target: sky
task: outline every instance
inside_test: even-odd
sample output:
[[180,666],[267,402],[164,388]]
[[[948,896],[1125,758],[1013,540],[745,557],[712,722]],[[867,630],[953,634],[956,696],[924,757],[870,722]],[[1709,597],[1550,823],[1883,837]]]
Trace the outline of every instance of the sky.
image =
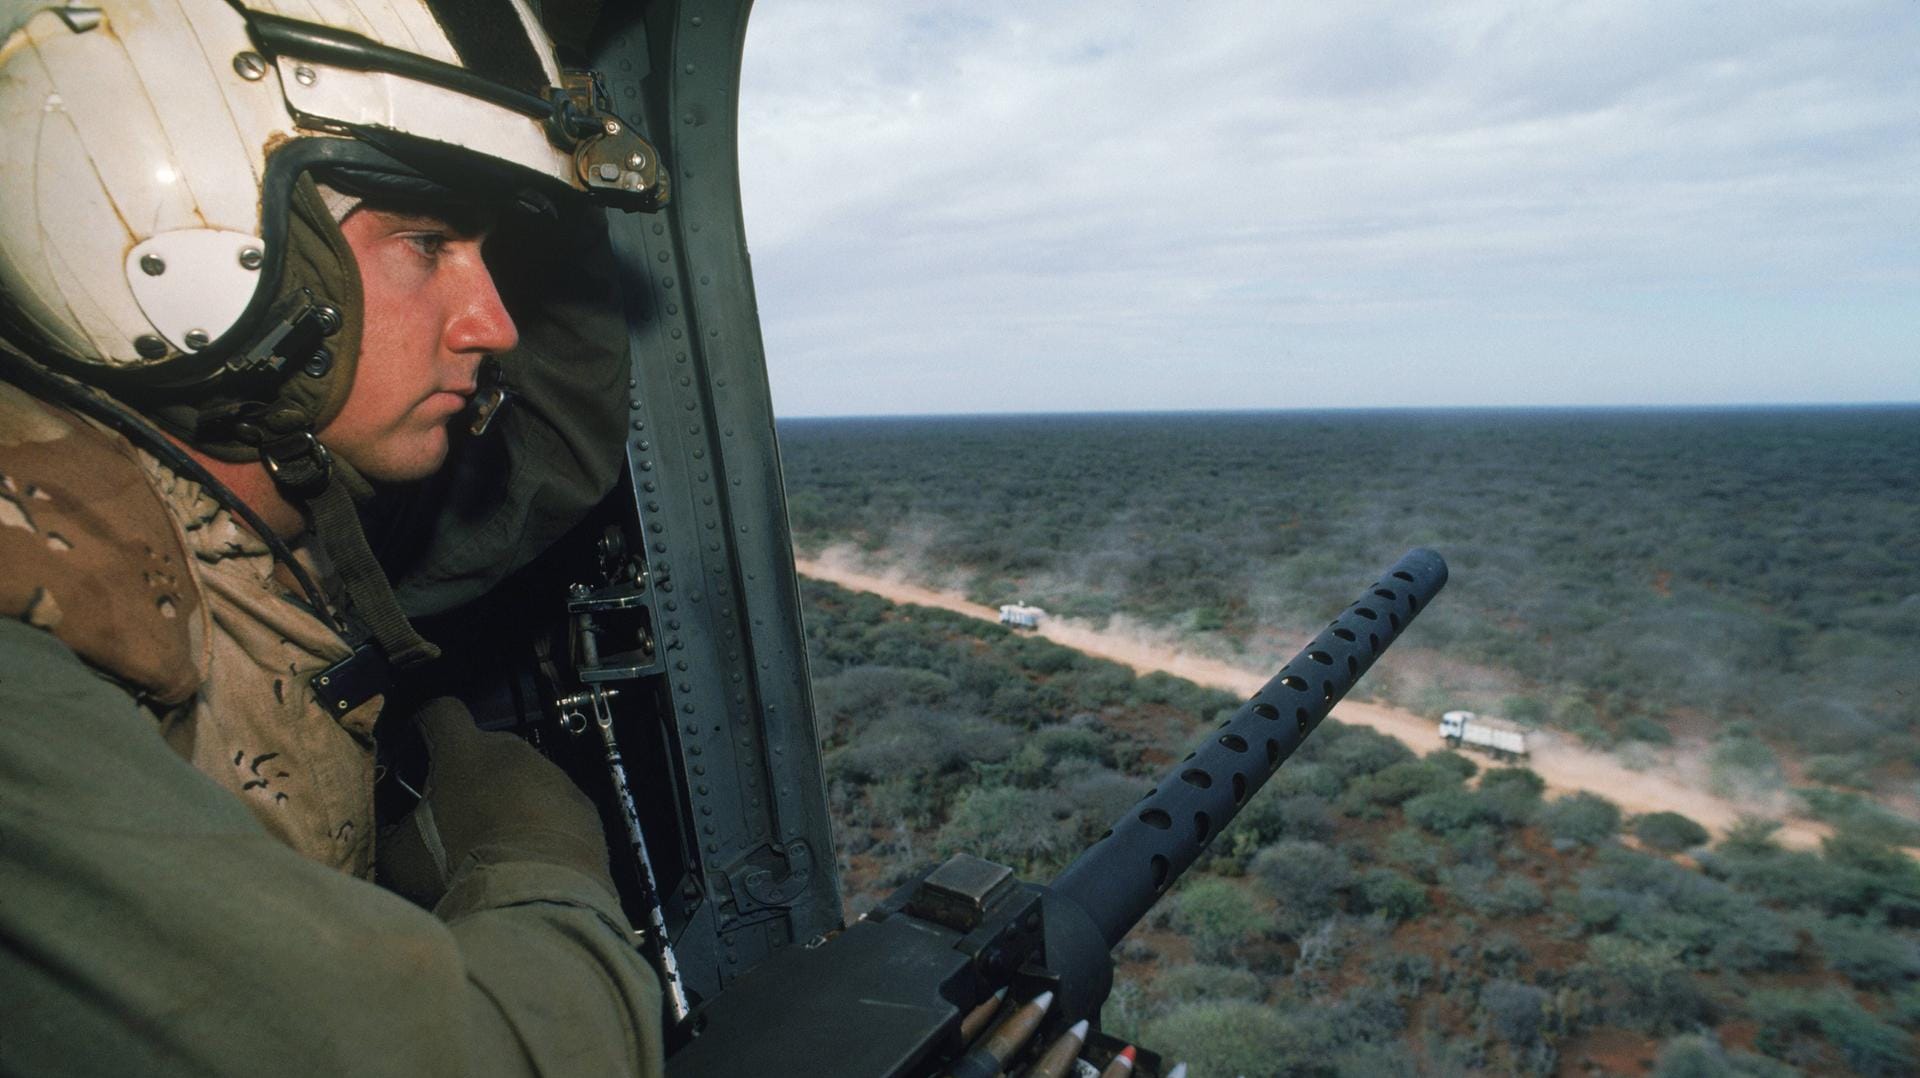
[[749,25],[741,93],[742,193],[776,411],[784,416],[1436,406],[1672,405],[1920,401],[1920,0],[1347,2],[758,0]]

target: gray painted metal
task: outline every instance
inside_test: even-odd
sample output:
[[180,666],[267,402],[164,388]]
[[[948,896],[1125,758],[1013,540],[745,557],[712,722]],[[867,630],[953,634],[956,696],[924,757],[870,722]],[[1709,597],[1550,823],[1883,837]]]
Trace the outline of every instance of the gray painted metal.
[[669,913],[683,976],[695,995],[706,999],[789,944],[805,942],[841,926],[841,913],[765,359],[741,217],[736,156],[736,111],[740,56],[750,1],[646,4],[597,37],[591,62],[604,75],[616,109],[659,150],[671,175],[672,203],[660,213],[609,215],[624,292],[634,359],[627,449],[654,585],[683,812],[683,840],[700,873],[670,898]]

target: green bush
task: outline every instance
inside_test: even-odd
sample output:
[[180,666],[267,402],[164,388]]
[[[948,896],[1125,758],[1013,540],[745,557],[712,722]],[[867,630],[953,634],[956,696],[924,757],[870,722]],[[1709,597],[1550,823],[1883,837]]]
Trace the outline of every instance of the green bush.
[[1894,1021],[1911,1029],[1920,1027],[1920,984],[1913,984],[1900,990],[1892,995],[1887,1013]]
[[1546,902],[1539,888],[1524,876],[1509,874],[1496,877],[1496,866],[1487,862],[1468,862],[1443,868],[1439,874],[1440,885],[1459,902],[1476,913],[1495,918],[1522,916],[1537,912]]
[[1362,983],[1354,986],[1335,1004],[1318,1008],[1341,1042],[1376,1041],[1391,1039],[1407,1026],[1408,1014],[1397,994],[1389,988]]
[[1011,634],[1006,639],[1004,648],[1025,671],[1044,676],[1051,676],[1087,666],[1090,660],[1080,652],[1039,637]]
[[1614,936],[1601,936],[1590,943],[1585,961],[1569,969],[1569,981],[1582,987],[1593,1000],[1599,1018],[1651,1035],[1689,1030],[1710,1020],[1712,1013],[1711,1005],[1671,946],[1639,942]]
[[1901,851],[1857,836],[1838,835],[1823,842],[1823,856],[1803,851],[1786,851],[1770,845],[1755,846],[1724,841],[1700,858],[1703,869],[1710,875],[1771,902],[1820,910],[1828,914],[1862,916],[1894,924],[1920,924],[1920,868]]
[[1337,804],[1341,811],[1350,816],[1367,814],[1381,806],[1397,806],[1418,795],[1446,788],[1459,786],[1461,781],[1452,770],[1421,760],[1409,760],[1393,764],[1378,771],[1355,778],[1340,795]]
[[1249,857],[1261,847],[1287,836],[1281,805],[1289,798],[1278,788],[1278,781],[1274,780],[1255,794],[1235,817],[1223,834],[1232,838],[1237,845],[1245,844]]
[[[1531,952],[1510,932],[1495,927],[1478,937],[1478,945],[1472,949],[1481,971],[1487,976],[1498,977],[1517,976],[1519,969],[1531,959]],[[1466,930],[1471,931],[1472,922],[1468,921],[1462,924]]]
[[[1749,841],[1736,841],[1730,836],[1705,854],[1696,855],[1706,874],[1771,903],[1832,910],[1847,888],[1834,867],[1812,852],[1784,850],[1770,843],[1756,844]],[[1856,913],[1863,907],[1851,902],[1847,908]]]
[[1140,1037],[1167,1058],[1188,1061],[1195,1078],[1229,1078],[1236,1076],[1325,1073],[1328,1061],[1340,1048],[1333,1029],[1305,1011],[1284,1011],[1245,1001],[1232,1000],[1186,1004],[1146,1023]]
[[1269,912],[1245,888],[1218,877],[1200,877],[1183,883],[1172,899],[1171,923],[1191,941],[1196,957],[1206,962],[1225,962],[1249,942],[1263,933],[1270,921]]
[[1753,898],[1714,879],[1659,858],[1615,847],[1602,850],[1593,867],[1580,873],[1570,911],[1588,929],[1615,932],[1632,939],[1668,947],[1688,963],[1706,969],[1750,970],[1783,968],[1798,954],[1798,934],[1777,914],[1761,906]]
[[962,770],[975,763],[1000,761],[1014,750],[1014,734],[1004,726],[977,717],[926,710],[899,710],[873,720],[844,746],[828,753],[823,761],[828,775],[858,784],[907,776],[926,778]]
[[1482,778],[1475,794],[1481,803],[1482,818],[1505,827],[1523,826],[1531,821],[1539,809],[1545,783],[1537,774],[1527,768],[1496,768],[1488,771]]
[[1343,1078],[1415,1078],[1426,1071],[1424,1059],[1404,1043],[1396,1040],[1382,1043],[1366,1041],[1343,1044],[1335,1055],[1325,1062],[1329,1070],[1323,1071],[1306,1070],[1283,1072],[1301,1074],[1330,1073]]
[[1920,977],[1920,945],[1908,936],[1881,924],[1844,917],[1814,921],[1812,933],[1830,967],[1865,989],[1888,989]]
[[1747,855],[1757,855],[1780,849],[1772,838],[1782,828],[1780,822],[1753,816],[1741,816],[1716,848],[1727,853]]
[[1920,823],[1899,814],[1859,793],[1810,787],[1795,790],[1813,815],[1842,831],[1870,840],[1899,845],[1912,845],[1920,842]]
[[1259,1001],[1266,995],[1262,977],[1248,970],[1212,964],[1188,964],[1161,970],[1151,983],[1151,990],[1159,997],[1177,1004],[1229,1000]]
[[1382,853],[1386,861],[1405,870],[1423,882],[1432,883],[1437,880],[1442,858],[1442,849],[1434,844],[1432,839],[1413,828],[1400,828],[1389,834],[1382,845]]
[[1808,757],[1804,762],[1804,772],[1810,780],[1828,785],[1867,789],[1871,786],[1872,759],[1861,753],[1824,754]]
[[897,828],[903,825],[918,828],[928,827],[934,824],[944,812],[947,790],[939,784],[929,783],[910,776],[887,779],[865,787],[872,815],[865,822],[869,824]]
[[1697,847],[1706,843],[1711,837],[1704,827],[1684,815],[1673,812],[1657,812],[1636,817],[1632,825],[1634,835],[1649,847],[1668,852],[1677,852]]
[[986,713],[999,722],[1029,730],[1033,730],[1064,717],[1050,710],[1033,683],[1013,673],[1009,673],[1000,684],[993,687],[987,694]]
[[1414,919],[1425,913],[1428,908],[1427,890],[1415,880],[1395,870],[1383,867],[1369,870],[1360,876],[1354,889],[1354,895],[1360,912],[1380,913],[1391,920],[1402,921]]
[[1486,823],[1474,823],[1467,827],[1447,834],[1442,839],[1449,856],[1456,862],[1495,862],[1500,854],[1512,848],[1511,842],[1497,829]]
[[1025,876],[1046,875],[1046,869],[1062,866],[1066,858],[1077,851],[1070,828],[1062,823],[1071,813],[1054,790],[1027,790],[1005,786],[978,787],[961,796],[937,837],[936,850],[942,859],[962,851],[1011,866]]
[[1250,874],[1263,883],[1278,906],[1277,921],[1283,931],[1295,936],[1330,916],[1337,910],[1340,896],[1349,883],[1350,873],[1345,857],[1317,841],[1284,840],[1258,853],[1250,868]]
[[1433,960],[1427,955],[1395,949],[1390,949],[1369,963],[1367,970],[1369,977],[1376,983],[1403,998],[1419,995],[1434,978],[1435,968]]
[[1340,796],[1346,785],[1346,778],[1342,773],[1329,765],[1300,759],[1296,757],[1285,764],[1264,789],[1274,796],[1285,797],[1310,794],[1330,801]]
[[907,669],[873,666],[860,666],[814,680],[814,690],[817,711],[824,725],[831,729],[847,724],[855,725],[901,706],[924,707],[937,705],[947,700],[956,690],[950,678],[924,669]]
[[1229,832],[1234,838],[1233,848],[1243,865],[1261,848],[1283,839],[1327,840],[1336,833],[1337,824],[1326,798],[1310,793],[1292,793],[1275,789],[1270,785],[1253,798],[1231,823]]
[[1548,993],[1538,987],[1505,980],[1495,980],[1485,986],[1480,993],[1479,1001],[1488,1025],[1498,1037],[1516,1048],[1525,1048],[1540,1041],[1548,1023]]
[[1341,726],[1337,736],[1330,741],[1324,740],[1328,729],[1324,727],[1304,744],[1313,750],[1308,758],[1329,767],[1347,780],[1380,771],[1394,764],[1414,760],[1416,755],[1403,743],[1397,739],[1366,727]]
[[1521,916],[1536,913],[1545,906],[1545,898],[1539,887],[1524,876],[1509,875],[1502,878],[1489,892],[1486,902],[1487,912],[1496,916]]
[[1331,839],[1337,833],[1337,822],[1326,799],[1310,794],[1283,798],[1278,804],[1281,835],[1319,841]]
[[1738,731],[1715,743],[1709,754],[1711,784],[1715,792],[1724,796],[1741,796],[1767,793],[1777,788],[1784,779],[1778,760],[1770,748],[1758,739]]
[[1142,1030],[1149,1013],[1157,1013],[1156,1008],[1147,1001],[1148,990],[1140,983],[1122,975],[1116,977],[1111,991],[1100,1012],[1103,1031],[1127,1041],[1137,1043],[1143,1041]]
[[1863,1009],[1846,993],[1830,988],[1818,990],[1782,989],[1756,991],[1749,999],[1749,1009],[1758,1026],[1755,1045],[1769,1055],[1796,1061],[1807,1054],[1801,1044],[1812,1036],[1824,1039],[1849,1066],[1866,1075],[1910,1074],[1914,1065],[1908,1036]]
[[1547,704],[1536,697],[1523,695],[1511,695],[1502,700],[1501,711],[1504,717],[1514,722],[1528,726],[1536,726],[1544,724],[1548,720],[1549,710]]
[[1635,714],[1628,716],[1621,724],[1621,734],[1628,739],[1659,745],[1672,744],[1673,736],[1666,726],[1648,716]]
[[1461,788],[1447,788],[1420,795],[1407,801],[1403,807],[1406,819],[1431,833],[1443,835],[1464,829],[1483,820],[1481,801],[1471,792]]
[[1076,850],[1083,849],[1099,839],[1109,826],[1142,798],[1150,787],[1146,780],[1117,772],[1094,762],[1082,759],[1066,759],[1054,767],[1054,788],[1065,811],[1063,826],[1067,833],[1067,840]]
[[1655,1062],[1654,1078],[1790,1078],[1800,1072],[1772,1060],[1742,1052],[1729,1052],[1710,1034],[1686,1034],[1669,1039],[1661,1048]]
[[1519,791],[1521,795],[1538,799],[1545,791],[1545,782],[1535,771],[1525,767],[1502,767],[1488,770],[1482,778],[1478,788],[1483,793],[1510,789]]
[[1889,923],[1911,925],[1920,924],[1920,865],[1904,852],[1879,841],[1853,834],[1843,833],[1825,839],[1822,844],[1823,859],[1835,871],[1836,881],[1830,896],[1830,908],[1837,912],[1870,912]]
[[1049,783],[1053,779],[1053,767],[1064,760],[1087,760],[1109,766],[1115,763],[1109,737],[1104,731],[1068,725],[1056,725],[1042,728],[1025,738],[1004,765],[1008,780],[1019,786],[1034,787]]
[[1558,701],[1553,711],[1553,722],[1560,727],[1578,734],[1584,730],[1599,729],[1599,715],[1592,703],[1582,697],[1574,696],[1565,696]]
[[1544,806],[1539,817],[1540,824],[1555,841],[1560,843],[1596,846],[1613,838],[1620,828],[1621,812],[1611,801],[1593,793],[1579,792],[1558,798]]
[[1477,774],[1480,769],[1477,763],[1460,752],[1448,749],[1434,752],[1425,757],[1424,761],[1430,765],[1442,768],[1454,774],[1463,782]]

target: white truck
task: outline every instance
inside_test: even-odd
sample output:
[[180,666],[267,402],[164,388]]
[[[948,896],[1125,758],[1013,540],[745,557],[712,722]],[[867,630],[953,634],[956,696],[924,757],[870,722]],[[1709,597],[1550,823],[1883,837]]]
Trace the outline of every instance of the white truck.
[[1462,710],[1455,710],[1444,713],[1439,723],[1440,734],[1450,747],[1470,746],[1484,751],[1500,759],[1525,759],[1528,755],[1526,732],[1515,725]]
[[999,620],[1001,624],[1016,628],[1037,629],[1047,614],[1043,609],[1023,604],[1007,604],[999,607]]

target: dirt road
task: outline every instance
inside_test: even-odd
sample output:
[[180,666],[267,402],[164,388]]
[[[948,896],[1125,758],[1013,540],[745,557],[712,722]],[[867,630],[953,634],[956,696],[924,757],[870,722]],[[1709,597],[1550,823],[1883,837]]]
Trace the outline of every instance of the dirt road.
[[[1746,814],[1781,819],[1781,814],[1764,806],[1731,801],[1707,792],[1703,776],[1664,767],[1635,770],[1609,755],[1585,748],[1549,730],[1531,735],[1531,766],[1553,792],[1591,791],[1610,799],[1629,815],[1673,810],[1698,822],[1719,836]],[[1220,661],[1184,653],[1168,645],[1141,641],[1069,621],[1051,618],[1037,631],[1045,638],[1094,656],[1122,663],[1139,673],[1159,671],[1247,697],[1262,687],[1274,671],[1251,671]],[[877,594],[894,602],[933,607],[997,622],[998,610],[972,603],[958,595],[863,571],[842,561],[799,559],[796,566],[801,574],[847,588]],[[1422,753],[1440,747],[1435,721],[1407,710],[1377,703],[1349,700],[1338,705],[1332,714],[1341,721],[1367,726],[1396,737]],[[1813,848],[1832,831],[1825,824],[1802,818],[1786,818],[1776,837],[1784,846]]]

